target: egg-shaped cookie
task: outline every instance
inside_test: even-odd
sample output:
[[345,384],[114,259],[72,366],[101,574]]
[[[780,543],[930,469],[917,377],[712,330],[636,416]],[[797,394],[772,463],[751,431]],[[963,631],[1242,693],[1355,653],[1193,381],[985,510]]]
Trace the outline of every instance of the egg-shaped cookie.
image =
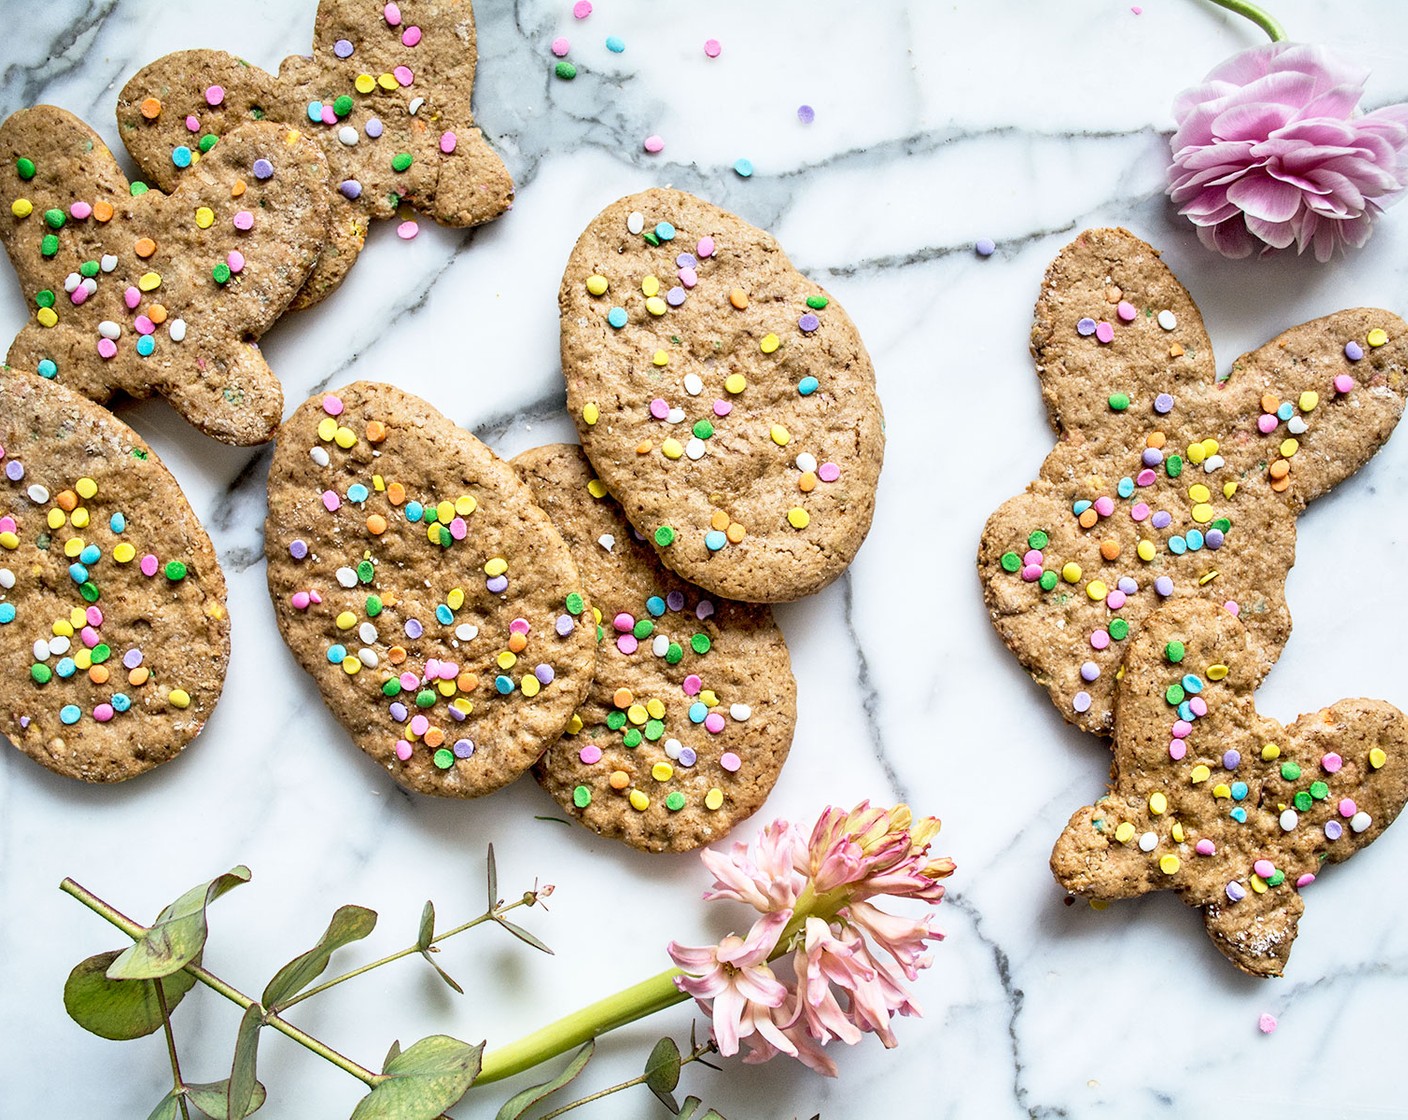
[[536,764],[534,775],[570,816],[597,832],[648,851],[683,851],[717,841],[762,805],[789,753],[796,717],[796,689],[785,641],[768,606],[716,598],[671,573],[634,531],[578,446],[553,445],[524,452],[513,461],[566,541],[599,619],[595,628],[598,650],[594,682],[568,733]]
[[596,646],[578,573],[564,542],[511,466],[424,401],[389,385],[359,382],[305,401],[282,426],[269,476],[266,550],[270,591],[282,636],[356,743],[406,788],[437,795],[472,798],[496,790],[524,772],[563,732],[591,682]]
[[22,370],[0,366],[0,732],[28,756],[57,773],[91,782],[124,781],[176,756],[203,727],[221,694],[229,655],[226,585],[212,545],[173,476],[139,436],[105,409],[60,384]]
[[825,587],[850,564],[870,527],[884,447],[883,419],[871,363],[854,324],[830,295],[795,269],[771,235],[681,190],[654,189],[613,202],[592,221],[571,252],[559,293],[562,361],[568,400],[586,454],[629,518],[669,568],[713,593],[756,603],[795,600]]

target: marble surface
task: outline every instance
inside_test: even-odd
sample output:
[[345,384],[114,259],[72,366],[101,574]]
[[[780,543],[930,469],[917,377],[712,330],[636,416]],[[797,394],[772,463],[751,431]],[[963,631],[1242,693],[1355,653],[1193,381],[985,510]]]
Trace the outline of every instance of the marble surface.
[[[1051,442],[1025,342],[1044,265],[1081,227],[1121,223],[1155,244],[1202,305],[1222,366],[1294,322],[1363,302],[1404,310],[1408,286],[1408,207],[1389,214],[1364,252],[1327,267],[1294,258],[1229,263],[1203,250],[1160,193],[1173,94],[1261,33],[1199,0],[1064,3],[673,4],[604,0],[579,24],[566,0],[480,0],[477,115],[519,184],[514,211],[476,233],[423,227],[413,243],[380,225],[344,289],[318,308],[283,320],[264,341],[290,403],[358,377],[385,378],[427,398],[504,454],[571,435],[557,355],[556,284],[574,236],[604,203],[650,184],[687,187],[774,231],[799,267],[834,291],[860,327],[875,361],[890,437],[873,532],[848,575],[812,600],[779,608],[798,679],[800,713],[793,756],[760,818],[812,819],[825,803],[903,799],[946,820],[938,847],[958,859],[934,966],[916,986],[925,1018],[900,1021],[895,1053],[873,1040],[841,1053],[835,1082],[787,1063],[687,1070],[684,1085],[730,1117],[859,1117],[924,1110],[934,1116],[1390,1115],[1403,1104],[1383,1033],[1408,1000],[1408,825],[1315,883],[1286,979],[1261,983],[1239,975],[1209,946],[1196,915],[1167,894],[1098,911],[1067,903],[1046,869],[1050,846],[1069,813],[1103,790],[1107,746],[1070,730],[989,629],[972,563],[985,516],[1030,479]],[[477,912],[486,844],[494,842],[505,894],[542,880],[558,885],[549,910],[523,920],[558,951],[547,959],[490,930],[449,942],[440,960],[471,992],[456,998],[413,961],[394,966],[299,1009],[298,1022],[368,1064],[391,1042],[439,1031],[498,1044],[665,966],[664,942],[717,937],[746,916],[696,901],[708,880],[695,856],[647,857],[547,820],[556,807],[528,781],[474,803],[405,796],[349,743],[279,640],[265,589],[261,534],[268,452],[212,444],[159,403],[120,410],[164,456],[212,534],[229,580],[234,652],[224,698],[203,736],[175,763],[120,788],[88,788],[53,776],[12,751],[0,753],[0,1113],[142,1118],[169,1085],[161,1040],[105,1043],[68,1021],[59,996],[70,965],[124,939],[56,889],[69,874],[141,919],[189,886],[243,861],[255,879],[217,904],[206,962],[250,992],[318,935],[334,906],[351,900],[379,910],[383,927],[348,962],[409,944],[426,897],[449,922]],[[1288,594],[1297,629],[1258,699],[1283,721],[1347,695],[1377,696],[1408,707],[1400,650],[1408,434],[1400,433],[1368,467],[1305,515]],[[51,101],[84,116],[115,146],[114,93],[137,67],[171,49],[218,45],[268,68],[307,45],[314,4],[51,0],[8,22],[0,59],[0,111]],[[1408,100],[1408,9],[1396,1],[1278,0],[1274,7],[1293,37],[1330,43],[1373,69],[1366,105]],[[360,1086],[273,1035],[260,1053],[271,1118],[348,1115]],[[198,991],[175,1017],[187,1071],[200,1080],[225,1075],[238,1014],[216,995]],[[585,1082],[594,1088],[634,1074],[655,1036],[686,1036],[694,1013],[683,1005],[607,1039]],[[9,265],[0,261],[0,340],[19,329],[24,309]],[[581,1110],[583,1118],[661,1115],[641,1091]],[[548,42],[568,35],[581,76],[554,81]],[[473,1093],[454,1115],[489,1118],[506,1092]],[[989,260],[971,249],[985,235],[998,243]],[[1261,1012],[1280,1019],[1274,1035],[1257,1032]],[[757,167],[746,181],[731,170],[740,156]]]

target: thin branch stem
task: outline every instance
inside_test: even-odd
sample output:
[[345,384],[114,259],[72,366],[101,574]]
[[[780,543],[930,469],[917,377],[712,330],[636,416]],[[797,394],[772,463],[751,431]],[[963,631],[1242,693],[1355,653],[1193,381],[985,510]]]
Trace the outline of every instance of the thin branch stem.
[[[552,1120],[578,1108],[615,1093],[647,1083],[649,1075],[643,1074],[630,1080],[608,1087],[559,1107],[543,1115],[539,1120]],[[716,1043],[710,1040],[695,1047],[690,1054],[681,1057],[680,1062],[681,1067],[702,1058],[704,1054],[713,1052],[717,1048]]]
[[170,1012],[164,989],[164,981],[159,979],[154,982],[154,987],[162,1017],[164,1031],[179,1108],[183,1120],[190,1120],[189,1106],[184,1093],[184,1083],[180,1068],[173,1030],[170,1019]]
[[1244,17],[1254,23],[1268,35],[1272,42],[1279,42],[1287,39],[1287,35],[1281,24],[1262,8],[1245,0],[1210,0],[1215,4]]

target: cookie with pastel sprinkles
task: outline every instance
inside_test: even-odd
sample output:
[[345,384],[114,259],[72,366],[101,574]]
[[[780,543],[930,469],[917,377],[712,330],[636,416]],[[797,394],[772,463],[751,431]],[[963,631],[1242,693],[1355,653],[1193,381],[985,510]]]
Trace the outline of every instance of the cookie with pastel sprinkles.
[[715,598],[670,572],[632,528],[578,447],[558,444],[526,451],[512,460],[569,546],[598,619],[582,619],[598,643],[595,680],[569,731],[534,767],[535,776],[570,816],[595,831],[647,851],[686,851],[718,840],[763,804],[788,754],[795,724],[796,691],[786,644],[769,607]]
[[796,270],[773,237],[721,209],[681,191],[654,189],[613,202],[590,223],[571,253],[560,289],[561,352],[569,405],[587,455],[633,525],[645,535],[666,566],[712,593],[753,603],[799,599],[827,585],[848,567],[870,527],[884,448],[883,420],[871,363],[855,326],[831,296]]
[[988,520],[980,541],[978,569],[991,619],[1000,635],[1069,721],[1098,734],[1111,731],[1114,682],[1125,650],[1147,615],[1161,603],[1187,598],[1210,601],[1239,614],[1249,634],[1251,667],[1258,681],[1277,659],[1292,627],[1283,589],[1295,557],[1296,519],[1308,503],[1351,475],[1389,438],[1403,410],[1408,368],[1408,327],[1396,314],[1372,308],[1345,310],[1289,329],[1219,374],[1198,309],[1152,247],[1122,229],[1087,230],[1055,259],[1044,278],[1031,338],[1042,392],[1059,439],[1026,492],[1005,502]]
[[591,683],[596,647],[580,579],[567,547],[512,467],[424,401],[389,385],[359,382],[305,401],[281,428],[269,477],[266,547],[270,591],[283,637],[356,743],[406,788],[442,796],[475,797],[496,790],[526,771],[566,728]]
[[1050,857],[1055,878],[1067,891],[1094,900],[1128,898],[1159,890],[1174,890],[1183,901],[1202,910],[1205,927],[1219,950],[1240,970],[1258,977],[1282,975],[1311,886],[1327,865],[1343,861],[1380,836],[1408,801],[1408,717],[1386,702],[1362,699],[1343,700],[1285,726],[1256,712],[1253,694],[1262,669],[1248,629],[1230,612],[1215,603],[1189,598],[1174,601],[1149,616],[1130,645],[1116,695],[1114,752],[1110,794],[1073,815]]
[[0,732],[29,757],[59,774],[91,782],[115,782],[134,777],[176,756],[200,732],[220,696],[230,653],[225,584],[213,547],[173,476],[137,434],[104,409],[60,384],[12,367],[0,367]]
[[119,391],[139,398],[160,394],[201,431],[228,444],[256,444],[270,439],[282,416],[282,389],[256,342],[286,308],[317,261],[326,229],[326,163],[317,147],[280,125],[250,123],[231,133],[169,197],[128,180],[90,127],[60,108],[40,106],[15,113],[0,127],[0,237],[16,271],[31,317],[9,348],[8,362],[56,380],[102,404]]
[[[220,50],[189,50],[168,55],[144,67],[122,88],[117,107],[119,134],[145,175],[164,189],[174,189],[204,153],[244,120],[273,120],[301,130],[322,148],[333,171],[329,184],[329,245],[293,305],[298,309],[320,301],[341,283],[362,249],[370,220],[392,218],[403,204],[448,226],[469,227],[494,219],[510,207],[514,195],[511,177],[476,125],[470,104],[478,51],[470,0],[401,0],[400,4],[350,0],[322,0],[316,10],[312,55],[288,57],[274,75]],[[413,235],[415,222],[403,223],[403,236]]]

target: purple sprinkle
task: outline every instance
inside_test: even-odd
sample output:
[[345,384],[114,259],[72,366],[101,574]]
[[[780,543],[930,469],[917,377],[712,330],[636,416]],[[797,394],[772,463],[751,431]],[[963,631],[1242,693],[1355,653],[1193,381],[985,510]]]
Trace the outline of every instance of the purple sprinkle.
[[362,192],[362,186],[358,180],[352,179],[346,179],[341,182],[339,186],[340,193],[349,200],[355,200],[359,198]]
[[1174,398],[1169,393],[1160,393],[1155,399],[1154,405],[1155,411],[1161,414],[1166,414],[1172,411],[1174,404]]
[[1239,752],[1234,749],[1229,749],[1223,754],[1222,763],[1225,770],[1234,771],[1240,765],[1241,757]]
[[268,160],[264,158],[255,159],[252,170],[255,177],[261,180],[267,180],[273,176],[274,170],[272,163]]
[[1092,701],[1088,692],[1082,690],[1076,693],[1071,704],[1077,713],[1084,713],[1090,709]]
[[974,250],[978,256],[986,258],[992,255],[995,251],[996,246],[994,241],[991,238],[983,237],[977,240],[974,245]]
[[486,587],[488,591],[494,594],[499,594],[506,590],[508,586],[508,578],[504,575],[490,577],[486,582]]
[[683,287],[678,285],[673,287],[667,292],[666,300],[670,307],[679,307],[686,301],[687,293]]
[[475,749],[475,745],[470,739],[461,739],[456,741],[452,749],[456,758],[463,759],[470,758],[473,754]]
[[545,664],[538,664],[534,670],[534,675],[541,684],[546,685],[552,683],[555,678],[555,671],[552,666]]
[[557,618],[555,625],[556,632],[560,637],[565,637],[571,634],[575,628],[575,622],[570,615],[564,613]]
[[692,254],[688,253],[680,253],[676,259],[676,266],[681,269],[688,268],[694,269],[698,267],[698,262]]
[[1161,597],[1167,598],[1173,593],[1174,587],[1171,577],[1164,575],[1158,577],[1155,581],[1154,587],[1157,594]]
[[143,655],[140,649],[135,648],[128,651],[123,658],[123,666],[129,670],[135,669],[141,665],[143,661]]
[[1131,577],[1125,576],[1119,579],[1117,585],[1118,589],[1126,594],[1126,596],[1136,594],[1139,588],[1138,582]]
[[1087,316],[1077,321],[1076,328],[1080,336],[1087,337],[1095,333],[1097,325],[1095,321]]
[[1205,543],[1208,548],[1215,551],[1221,548],[1225,540],[1225,536],[1222,530],[1213,528],[1208,530],[1205,536]]
[[18,481],[22,479],[25,473],[23,465],[19,460],[12,460],[6,464],[5,472],[8,479],[12,481]]
[[1083,663],[1080,671],[1082,679],[1087,682],[1095,681],[1100,675],[1100,669],[1098,664],[1093,661],[1087,661]]
[[812,124],[815,118],[815,112],[812,106],[806,104],[798,106],[797,113],[797,117],[800,122],[804,124]]
[[1328,820],[1324,827],[1324,833],[1329,840],[1338,840],[1343,834],[1343,828],[1339,821],[1332,820]]
[[715,607],[711,600],[703,599],[698,604],[695,611],[697,618],[702,621],[707,619],[715,614]]
[[685,597],[682,592],[675,590],[668,593],[666,599],[668,609],[676,612],[682,610],[685,604]]
[[1351,340],[1345,345],[1344,352],[1347,359],[1357,362],[1363,358],[1365,352],[1357,341]]
[[450,706],[448,709],[451,718],[458,722],[462,722],[467,718],[467,714],[456,707]]
[[1149,447],[1144,449],[1141,455],[1141,461],[1144,466],[1149,467],[1154,467],[1160,465],[1163,460],[1163,453],[1161,449]]
[[1236,902],[1240,901],[1246,897],[1246,890],[1240,884],[1235,881],[1229,881],[1225,889],[1227,896],[1231,901]]
[[390,704],[389,711],[393,720],[398,723],[404,723],[408,716],[408,710],[404,704],[398,701],[395,701]]
[[301,539],[295,539],[290,543],[289,548],[290,555],[295,559],[301,560],[307,557],[309,550],[307,544]]
[[697,755],[694,749],[687,747],[681,747],[678,760],[682,766],[689,767],[694,766],[697,760]]
[[373,117],[367,121],[364,127],[365,134],[370,138],[374,139],[378,138],[382,135],[384,128],[382,122],[377,118]]
[[404,625],[404,630],[407,636],[413,640],[418,639],[423,635],[423,627],[419,620],[414,618],[409,618]]
[[799,328],[805,333],[811,333],[815,331],[819,328],[820,322],[817,316],[809,312],[801,316],[798,321]]
[[30,725],[31,717],[27,716],[22,716],[20,720],[20,724],[21,728],[26,728]]
[[1157,529],[1167,528],[1171,523],[1172,517],[1169,512],[1160,510],[1154,513],[1151,520],[1152,526]]
[[354,48],[353,43],[346,39],[338,39],[334,44],[333,50],[335,55],[340,59],[345,59],[349,57],[353,54]]

